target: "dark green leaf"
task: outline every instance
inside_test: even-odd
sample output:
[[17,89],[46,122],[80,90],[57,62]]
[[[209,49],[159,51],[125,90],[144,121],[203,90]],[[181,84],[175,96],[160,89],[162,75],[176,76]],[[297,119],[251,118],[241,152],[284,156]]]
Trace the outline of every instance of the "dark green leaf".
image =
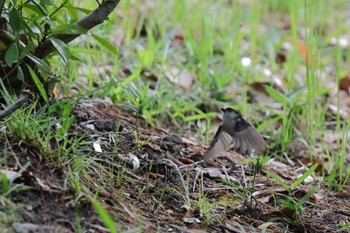
[[26,56],[31,59],[31,60],[37,64],[40,70],[41,71],[46,73],[47,74],[51,73],[50,72],[50,68],[47,63],[37,57],[32,55],[33,54],[27,54]]
[[84,34],[88,31],[87,30],[79,26],[72,24],[62,24],[52,30],[53,33],[58,34]]
[[290,103],[290,101],[287,96],[271,87],[267,86],[265,89],[266,91],[269,95],[271,97],[277,101],[278,102],[283,104],[284,105],[289,105]]
[[288,96],[288,99],[293,100],[291,101],[295,102],[294,99],[300,99],[300,96],[302,96],[305,90],[306,92],[307,88],[304,84],[303,86],[300,87],[291,92]]
[[41,3],[48,5],[53,5],[52,1],[50,0],[40,0]]
[[32,25],[28,25],[28,23],[24,20],[20,21],[22,22],[22,30],[25,31],[26,36],[35,37],[33,36],[40,35],[41,33],[40,28],[39,28],[36,26]]
[[71,54],[71,59],[77,61],[82,61],[82,59],[80,57],[76,56],[73,54]]
[[289,186],[278,176],[266,170],[263,171],[266,173],[267,177],[268,176],[274,180],[283,187],[287,190],[289,190]]
[[2,51],[8,48],[11,44],[15,42],[15,38],[10,32],[3,30],[0,29],[0,40],[1,46],[0,50]]
[[91,12],[91,10],[83,8],[77,7],[75,7],[71,5],[66,5],[65,8],[71,9],[82,12],[86,14],[92,13]]
[[92,35],[96,41],[97,41],[104,47],[114,54],[118,56],[119,56],[118,49],[107,40],[106,39],[94,34],[92,34]]
[[69,103],[68,103],[64,105],[63,108],[61,115],[63,118],[68,118],[70,116],[72,109],[72,105]]
[[282,199],[279,201],[281,201],[283,205],[289,209],[293,210],[297,210],[296,209],[295,205],[286,200]]
[[130,83],[134,80],[139,78],[140,77],[141,69],[142,68],[137,68],[130,76],[125,79],[115,88],[114,93],[114,94],[118,94],[119,93]]
[[20,48],[20,52],[19,56],[20,54],[19,60],[21,60],[33,51],[33,44],[29,44],[24,47],[22,45]]
[[64,7],[64,8],[69,16],[70,20],[70,21],[68,22],[73,23],[79,20],[79,11],[78,11],[75,9],[73,9],[69,7],[66,6],[69,5],[71,6],[71,3],[67,3]]
[[263,131],[264,129],[280,120],[281,118],[282,120],[282,116],[277,116],[275,117],[265,121],[256,128],[259,132]]
[[9,13],[9,23],[11,27],[14,32],[14,34],[17,34],[19,31],[21,27],[21,21],[18,11],[13,7]]
[[303,182],[307,177],[311,175],[318,166],[317,162],[316,164],[315,164],[311,167],[301,176],[289,186],[291,187],[289,188],[293,189],[295,188]]
[[68,12],[68,13],[70,17],[70,22],[75,22],[79,20],[79,17],[81,17],[81,12],[85,14],[87,14],[91,13],[91,10],[74,6],[73,5],[72,3],[68,2],[62,7]]
[[23,4],[23,10],[28,9],[32,11],[38,15],[35,16],[47,16],[48,14],[44,8],[38,4],[32,5],[34,4]]
[[70,51],[66,44],[62,41],[56,38],[52,37],[50,37],[50,39],[53,45],[56,49],[63,63],[66,65],[68,64],[70,57]]
[[17,76],[16,74],[17,79],[18,79],[24,82],[24,75],[22,70],[20,66],[18,66],[17,71]]
[[70,128],[74,121],[75,117],[73,116],[70,117],[65,121],[64,122],[62,125],[62,127],[57,130],[56,135],[59,138],[63,138],[67,132]]
[[37,75],[32,69],[32,68],[27,65],[28,69],[35,84],[38,89],[39,92],[44,100],[46,104],[49,104],[48,97],[47,93],[43,84]]
[[315,193],[318,187],[313,187],[310,191],[299,200],[297,204],[298,205],[296,206],[301,208],[304,204],[305,202],[309,201],[310,197]]
[[14,63],[16,63],[18,60],[19,55],[18,52],[17,44],[15,43],[13,43],[7,50],[6,52],[5,59],[6,64],[11,65]]

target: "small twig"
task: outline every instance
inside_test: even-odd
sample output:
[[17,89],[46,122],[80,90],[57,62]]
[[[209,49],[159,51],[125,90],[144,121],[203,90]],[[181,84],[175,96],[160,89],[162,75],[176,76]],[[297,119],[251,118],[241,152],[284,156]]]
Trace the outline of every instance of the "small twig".
[[[97,9],[96,9],[74,24],[75,25],[80,27],[86,30],[90,30],[91,29],[97,25],[102,23],[108,16],[117,6],[119,4],[120,0],[107,0],[100,4]],[[51,40],[45,40],[43,43],[36,48],[34,53],[36,57],[40,58],[44,58],[54,50],[54,46],[52,45]],[[80,36],[80,34],[57,34],[56,37],[61,40],[65,43],[68,43]]]
[[18,109],[22,107],[29,99],[31,96],[31,92],[26,90],[21,92],[18,98],[14,103],[10,105],[0,112],[0,119],[2,119],[8,116]]

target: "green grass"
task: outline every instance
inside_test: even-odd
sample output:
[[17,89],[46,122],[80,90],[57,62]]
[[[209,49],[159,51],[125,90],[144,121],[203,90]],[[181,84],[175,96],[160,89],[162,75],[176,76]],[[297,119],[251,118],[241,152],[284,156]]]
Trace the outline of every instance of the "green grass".
[[[209,143],[210,124],[202,124],[204,120],[209,123],[218,107],[234,106],[242,110],[249,120],[261,125],[258,129],[263,133],[271,137],[269,152],[282,159],[282,152],[286,151],[291,142],[302,139],[308,143],[312,156],[317,156],[312,150],[323,138],[318,136],[327,130],[324,123],[329,119],[327,100],[323,97],[331,91],[324,83],[320,82],[319,72],[325,72],[330,65],[334,67],[336,82],[340,79],[346,67],[341,57],[349,55],[337,46],[325,49],[331,38],[349,32],[343,21],[347,15],[341,10],[346,5],[346,1],[336,1],[329,4],[324,2],[299,0],[288,2],[270,0],[244,4],[226,1],[178,1],[172,2],[154,1],[152,6],[139,6],[126,0],[118,6],[119,17],[112,15],[109,21],[92,31],[96,35],[109,39],[113,43],[120,34],[116,34],[116,30],[121,30],[123,43],[118,49],[120,56],[115,55],[99,45],[91,36],[86,36],[70,50],[74,56],[80,57],[81,61],[72,61],[66,70],[70,85],[77,80],[86,80],[87,86],[79,87],[80,93],[88,93],[97,88],[96,97],[108,96],[118,105],[129,111],[134,111],[155,127],[166,127],[176,132],[198,132],[198,138],[203,143]],[[277,110],[267,103],[249,104],[248,99],[249,84],[262,81],[268,82],[272,85],[266,89],[272,100],[282,105],[281,110]],[[173,67],[188,71],[195,77],[190,91],[185,91],[167,80],[165,73]],[[338,151],[329,151],[323,148],[334,162],[336,171],[329,179],[329,184],[336,180],[343,184],[349,180],[343,167],[345,152],[344,146]],[[286,63],[277,64],[275,58],[283,43],[288,41],[296,48],[286,53]],[[274,88],[271,81],[274,75],[281,80],[285,89],[284,93]],[[337,125],[337,131],[347,131],[347,123],[341,121],[338,113],[334,119]],[[271,70],[272,75],[267,77],[255,69],[258,64]],[[241,57],[249,57],[253,60],[250,68],[241,65]],[[180,31],[180,46],[173,46],[174,35]],[[267,127],[277,122],[281,122],[279,129],[271,132]],[[283,17],[287,18],[290,29],[283,31]],[[301,52],[297,49],[304,42],[308,51]],[[268,118],[256,114],[260,108],[264,110]],[[322,15],[337,15],[334,19]],[[68,87],[64,85],[65,92],[68,93]],[[127,70],[125,75],[120,72]],[[326,35],[321,34],[326,30]]]
[[[153,6],[140,6],[129,0],[123,0],[118,7],[118,14],[112,14],[104,24],[92,30],[94,36],[86,35],[71,44],[71,59],[66,67],[58,56],[49,58],[55,72],[61,75],[62,81],[59,86],[64,95],[77,99],[88,96],[97,97],[108,97],[125,111],[134,112],[154,127],[161,127],[177,133],[191,133],[201,144],[208,144],[211,139],[213,129],[211,122],[220,107],[231,106],[240,109],[247,118],[254,123],[262,134],[270,136],[265,156],[274,157],[278,160],[282,160],[291,143],[300,140],[307,142],[310,156],[318,157],[314,147],[322,146],[322,151],[334,165],[330,173],[323,171],[326,185],[331,189],[341,190],[349,183],[350,169],[345,167],[347,134],[350,123],[342,120],[339,113],[332,117],[328,112],[329,95],[332,91],[320,77],[320,72],[325,72],[329,76],[328,68],[333,70],[336,84],[348,71],[349,52],[337,46],[327,46],[331,38],[350,33],[346,20],[347,1],[337,0],[331,2],[299,0],[287,1],[268,0],[264,1],[249,1],[245,4],[234,1],[221,1],[181,0],[173,1],[153,0]],[[58,161],[69,170],[69,182],[73,185],[77,201],[85,195],[91,198],[95,195],[86,183],[81,182],[81,176],[88,177],[99,169],[99,182],[106,187],[114,182],[105,177],[114,177],[112,161],[107,162],[110,167],[103,167],[99,161],[78,156],[84,153],[83,146],[91,142],[84,142],[84,138],[65,139],[65,135],[74,120],[70,114],[75,100],[57,104],[50,108],[52,113],[57,111],[62,113],[58,120],[43,110],[36,112],[34,107],[19,111],[4,124],[20,143],[32,144],[53,159]],[[216,218],[212,211],[217,203],[207,203],[205,195],[194,204],[190,198],[188,182],[179,169],[179,177],[183,186],[182,192],[185,205],[193,206],[198,205],[205,210],[205,219],[209,222]],[[280,103],[280,109],[274,107],[269,102],[249,103],[250,83],[267,82],[266,91],[273,103]],[[188,71],[195,80],[188,91],[169,81],[166,75],[173,67]],[[322,135],[330,131],[325,124],[328,120],[336,123],[334,131],[343,135],[338,140],[339,148],[331,150]],[[290,192],[284,203],[287,207],[293,206],[299,211],[304,203],[294,203],[291,190],[275,175],[269,176]],[[286,53],[286,62],[278,64],[274,58],[286,41],[295,47]],[[98,212],[111,231],[116,231],[110,222],[110,217],[98,202],[94,202]],[[51,151],[47,148],[52,136],[64,140],[63,147]],[[100,36],[115,44],[117,39],[122,39],[122,44],[117,50],[119,55],[106,44],[102,47]],[[126,177],[122,170],[118,170],[116,179],[122,195]],[[273,85],[274,76],[282,82],[284,90],[280,90]],[[249,57],[253,63],[248,67],[241,64],[242,57]],[[272,76],[265,76],[257,66],[270,69]],[[62,128],[54,133],[51,127],[59,121]],[[307,49],[305,55],[297,49],[303,42]],[[242,199],[248,200],[250,193],[242,193]],[[140,197],[146,188],[142,188],[138,190]],[[78,90],[76,94],[71,92],[72,86]],[[270,130],[274,124],[279,124],[277,129]],[[177,44],[173,41],[176,34],[178,38]],[[41,91],[46,102],[49,98]],[[337,102],[338,108],[342,100],[338,98]],[[290,25],[285,25],[283,16]],[[137,131],[134,138],[139,139]],[[285,31],[282,26],[289,26]]]
[[[275,73],[285,77],[284,83],[287,97],[275,98],[283,104],[281,115],[283,124],[281,135],[271,135],[281,139],[280,144],[284,148],[295,138],[294,127],[304,127],[303,135],[313,147],[315,143],[315,135],[319,130],[323,130],[327,104],[318,100],[319,96],[328,92],[318,80],[317,71],[324,70],[330,61],[335,65],[336,76],[338,80],[342,65],[340,58],[343,52],[337,47],[332,48],[334,52],[324,52],[323,48],[331,37],[339,35],[345,27],[337,24],[337,30],[329,32],[326,38],[306,30],[307,26],[311,30],[317,26],[325,30],[334,23],[340,23],[320,16],[333,14],[342,7],[343,1],[339,1],[329,6],[325,3],[319,2],[312,4],[305,1],[295,1],[288,3],[282,3],[278,1],[257,2],[253,4],[241,5],[235,2],[230,4],[226,1],[202,3],[201,1],[180,1],[166,4],[160,1],[155,1],[154,8],[146,12],[140,11],[138,21],[133,17],[138,7],[125,0],[120,6],[120,10],[125,14],[124,18],[117,20],[117,24],[107,24],[105,30],[108,35],[117,28],[125,31],[125,43],[121,49],[121,58],[117,61],[111,60],[105,64],[115,64],[115,67],[132,67],[132,75],[124,79],[115,74],[110,77],[101,77],[98,83],[106,84],[113,101],[125,101],[142,113],[146,112],[146,119],[151,122],[169,120],[164,112],[169,114],[170,120],[180,124],[176,131],[184,130],[180,127],[185,125],[181,122],[188,116],[198,115],[197,110],[201,104],[207,105],[207,111],[218,105],[234,105],[247,110],[247,84],[257,81],[268,80],[254,70],[243,67],[240,62],[243,55],[253,58],[253,65],[263,63]],[[195,77],[195,83],[189,93],[185,93],[179,88],[168,82],[164,76],[164,71],[171,66],[189,70]],[[284,41],[290,40],[296,45],[299,35],[307,33],[302,39],[308,46],[307,54],[312,60],[311,64],[307,63],[297,49],[288,52],[286,62],[281,65],[276,64],[275,55]],[[141,69],[150,69],[157,77],[156,89],[150,94],[148,81],[143,75],[133,78]],[[170,37],[177,28],[184,31],[183,47],[169,47]],[[278,20],[283,16],[290,16],[290,30],[280,30]],[[239,86],[237,93],[230,96],[224,91],[229,86]],[[94,59],[104,61],[109,55],[103,50]],[[307,70],[303,78],[296,72],[302,68]],[[145,27],[146,38],[139,35],[142,27]],[[111,79],[120,80],[123,85],[105,80]],[[263,103],[259,103],[273,113],[274,109]],[[278,16],[268,21],[271,14],[278,14]],[[337,116],[338,128],[341,120]],[[270,95],[274,98],[273,94],[271,88]]]

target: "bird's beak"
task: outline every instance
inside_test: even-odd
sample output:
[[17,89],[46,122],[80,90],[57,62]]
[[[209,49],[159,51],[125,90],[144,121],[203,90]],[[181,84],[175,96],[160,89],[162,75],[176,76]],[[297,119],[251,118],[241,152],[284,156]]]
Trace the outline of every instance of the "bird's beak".
[[222,108],[220,109],[224,114],[226,111],[226,109]]

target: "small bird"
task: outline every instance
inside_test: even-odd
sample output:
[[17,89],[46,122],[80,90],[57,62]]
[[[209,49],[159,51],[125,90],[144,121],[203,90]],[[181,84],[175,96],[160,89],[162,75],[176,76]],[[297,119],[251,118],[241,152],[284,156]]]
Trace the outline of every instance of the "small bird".
[[205,162],[210,162],[216,156],[226,152],[230,149],[238,150],[239,148],[239,153],[243,155],[251,155],[252,153],[259,154],[263,150],[265,146],[265,142],[263,138],[259,132],[255,128],[252,124],[244,119],[240,112],[232,108],[228,108],[220,110],[223,112],[223,119],[222,123],[217,130],[212,142],[203,157]]

